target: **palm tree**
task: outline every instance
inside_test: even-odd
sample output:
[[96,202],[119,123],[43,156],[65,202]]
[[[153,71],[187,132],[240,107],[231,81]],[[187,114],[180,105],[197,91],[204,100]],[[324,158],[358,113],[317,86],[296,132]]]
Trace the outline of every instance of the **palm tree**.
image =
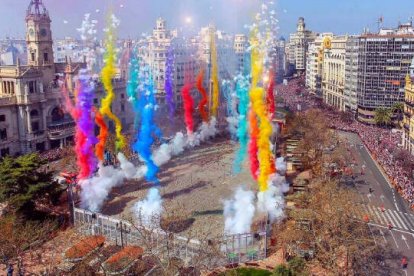
[[382,107],[378,108],[375,111],[374,119],[376,124],[381,126],[388,125],[391,123],[392,119],[392,110],[388,108]]
[[399,127],[403,118],[402,113],[403,115],[404,107],[404,103],[402,102],[396,102],[392,107],[392,113],[397,113],[397,119]]

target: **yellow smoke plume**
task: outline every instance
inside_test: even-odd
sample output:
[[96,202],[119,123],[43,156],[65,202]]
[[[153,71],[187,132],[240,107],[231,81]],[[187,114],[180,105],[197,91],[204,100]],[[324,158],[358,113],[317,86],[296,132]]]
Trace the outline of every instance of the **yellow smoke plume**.
[[211,116],[218,118],[217,117],[217,112],[219,105],[219,84],[218,71],[217,52],[215,40],[215,32],[211,32],[210,43],[211,56],[212,74],[212,103]]
[[105,65],[102,70],[101,75],[102,82],[106,92],[107,93],[104,99],[102,99],[100,110],[99,110],[102,115],[107,117],[115,123],[116,137],[116,148],[121,149],[125,147],[126,141],[125,137],[122,134],[122,126],[121,122],[117,116],[111,112],[111,106],[116,96],[113,89],[112,80],[116,76],[115,63],[116,54],[115,51],[115,43],[114,24],[113,20],[109,20],[109,24],[106,36],[105,45],[106,49],[105,60]]
[[263,69],[263,54],[259,47],[257,29],[252,31],[250,42],[252,46],[251,57],[251,67],[252,83],[250,93],[250,97],[253,109],[259,119],[259,135],[257,143],[258,145],[259,173],[258,179],[259,191],[264,193],[268,188],[268,180],[271,173],[272,175],[272,166],[271,162],[272,158],[272,154],[270,148],[270,140],[272,132],[272,127],[267,115],[265,99],[266,94],[263,87],[257,86],[262,77]]

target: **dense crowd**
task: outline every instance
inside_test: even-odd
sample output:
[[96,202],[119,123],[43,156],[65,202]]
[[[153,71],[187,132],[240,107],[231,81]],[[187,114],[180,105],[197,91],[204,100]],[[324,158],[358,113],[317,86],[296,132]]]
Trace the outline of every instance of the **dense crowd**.
[[283,97],[286,106],[292,111],[305,110],[314,107],[323,108],[329,122],[330,127],[340,130],[357,133],[359,135],[373,157],[380,165],[402,197],[406,199],[410,204],[411,208],[414,208],[414,183],[411,171],[404,168],[401,160],[397,160],[393,155],[400,150],[401,132],[363,124],[355,120],[345,121],[340,113],[328,108],[322,106],[315,98],[308,94],[304,88],[303,79],[298,78],[290,81],[288,85],[280,85],[277,87],[278,95]]
[[46,160],[49,162],[55,161],[62,158],[63,156],[63,149],[59,148],[55,148],[55,149],[48,150],[43,152],[39,154],[41,158]]

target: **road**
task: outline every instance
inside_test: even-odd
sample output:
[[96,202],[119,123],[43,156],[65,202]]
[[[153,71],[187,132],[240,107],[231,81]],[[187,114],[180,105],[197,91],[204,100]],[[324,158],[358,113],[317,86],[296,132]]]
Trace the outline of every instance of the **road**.
[[[347,143],[354,160],[353,170],[357,176],[353,182],[359,194],[362,213],[354,215],[362,220],[365,216],[369,218],[369,226],[376,243],[388,248],[390,247],[400,254],[399,259],[392,264],[393,270],[391,275],[414,275],[414,213],[409,207],[402,197],[395,191],[382,171],[363,144],[359,136],[353,133],[339,132],[340,137],[344,139]],[[408,268],[404,270],[399,266],[403,255],[408,258]],[[364,165],[364,174],[360,174]],[[393,226],[389,230],[389,224]]]

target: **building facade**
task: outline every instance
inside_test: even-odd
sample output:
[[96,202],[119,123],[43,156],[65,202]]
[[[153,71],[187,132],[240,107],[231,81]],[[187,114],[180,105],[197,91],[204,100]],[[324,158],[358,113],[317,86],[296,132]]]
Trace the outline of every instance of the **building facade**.
[[345,75],[345,52],[348,36],[335,36],[331,39],[327,37],[325,39],[325,43],[322,67],[322,94],[324,103],[325,103],[341,111],[345,111],[345,99],[344,95]]
[[306,69],[306,54],[308,47],[309,43],[315,40],[317,34],[313,32],[306,29],[306,25],[303,17],[300,17],[297,24],[297,31],[290,36],[288,47],[288,60],[290,64],[292,64],[295,69],[298,73],[304,73]]
[[322,68],[324,56],[325,49],[325,45],[331,42],[327,39],[332,39],[333,35],[332,33],[323,33],[318,36],[313,42],[309,43],[307,54],[306,63],[306,75],[305,84],[311,93],[318,97],[322,98]]
[[404,105],[403,130],[403,138],[402,140],[403,148],[407,150],[414,155],[414,60],[413,58],[410,68],[410,72],[406,76],[405,82]]
[[349,36],[346,44],[345,59],[345,88],[344,92],[345,104],[345,110],[353,113],[357,113],[357,104],[358,82],[358,57],[359,41],[358,37],[354,36]]
[[374,124],[375,110],[380,107],[391,108],[395,103],[404,101],[404,94],[405,78],[414,55],[414,31],[411,23],[406,24],[400,24],[397,29],[383,29],[377,34],[366,33],[359,37],[358,45],[357,104],[358,120],[365,123]]
[[250,66],[250,59],[249,54],[247,50],[248,50],[249,43],[246,35],[242,34],[236,34],[234,38],[234,50],[236,57],[236,71],[239,73],[245,73],[249,70]]
[[[82,63],[54,63],[53,41],[51,29],[51,20],[48,12],[41,0],[31,0],[26,13],[26,27],[27,65],[22,65],[19,59],[16,65],[6,66],[0,66],[0,157],[7,155],[17,155],[37,151],[41,151],[64,146],[73,140],[75,129],[75,122],[65,111],[65,102],[63,98],[61,87],[65,79],[70,93],[73,93],[78,72],[86,65]],[[113,82],[117,96],[112,108],[114,113],[119,116],[126,129],[131,125],[133,120],[125,92],[125,80],[115,78]],[[96,79],[96,97],[93,102],[97,107],[105,94],[101,82]],[[109,128],[115,127],[108,121]]]

